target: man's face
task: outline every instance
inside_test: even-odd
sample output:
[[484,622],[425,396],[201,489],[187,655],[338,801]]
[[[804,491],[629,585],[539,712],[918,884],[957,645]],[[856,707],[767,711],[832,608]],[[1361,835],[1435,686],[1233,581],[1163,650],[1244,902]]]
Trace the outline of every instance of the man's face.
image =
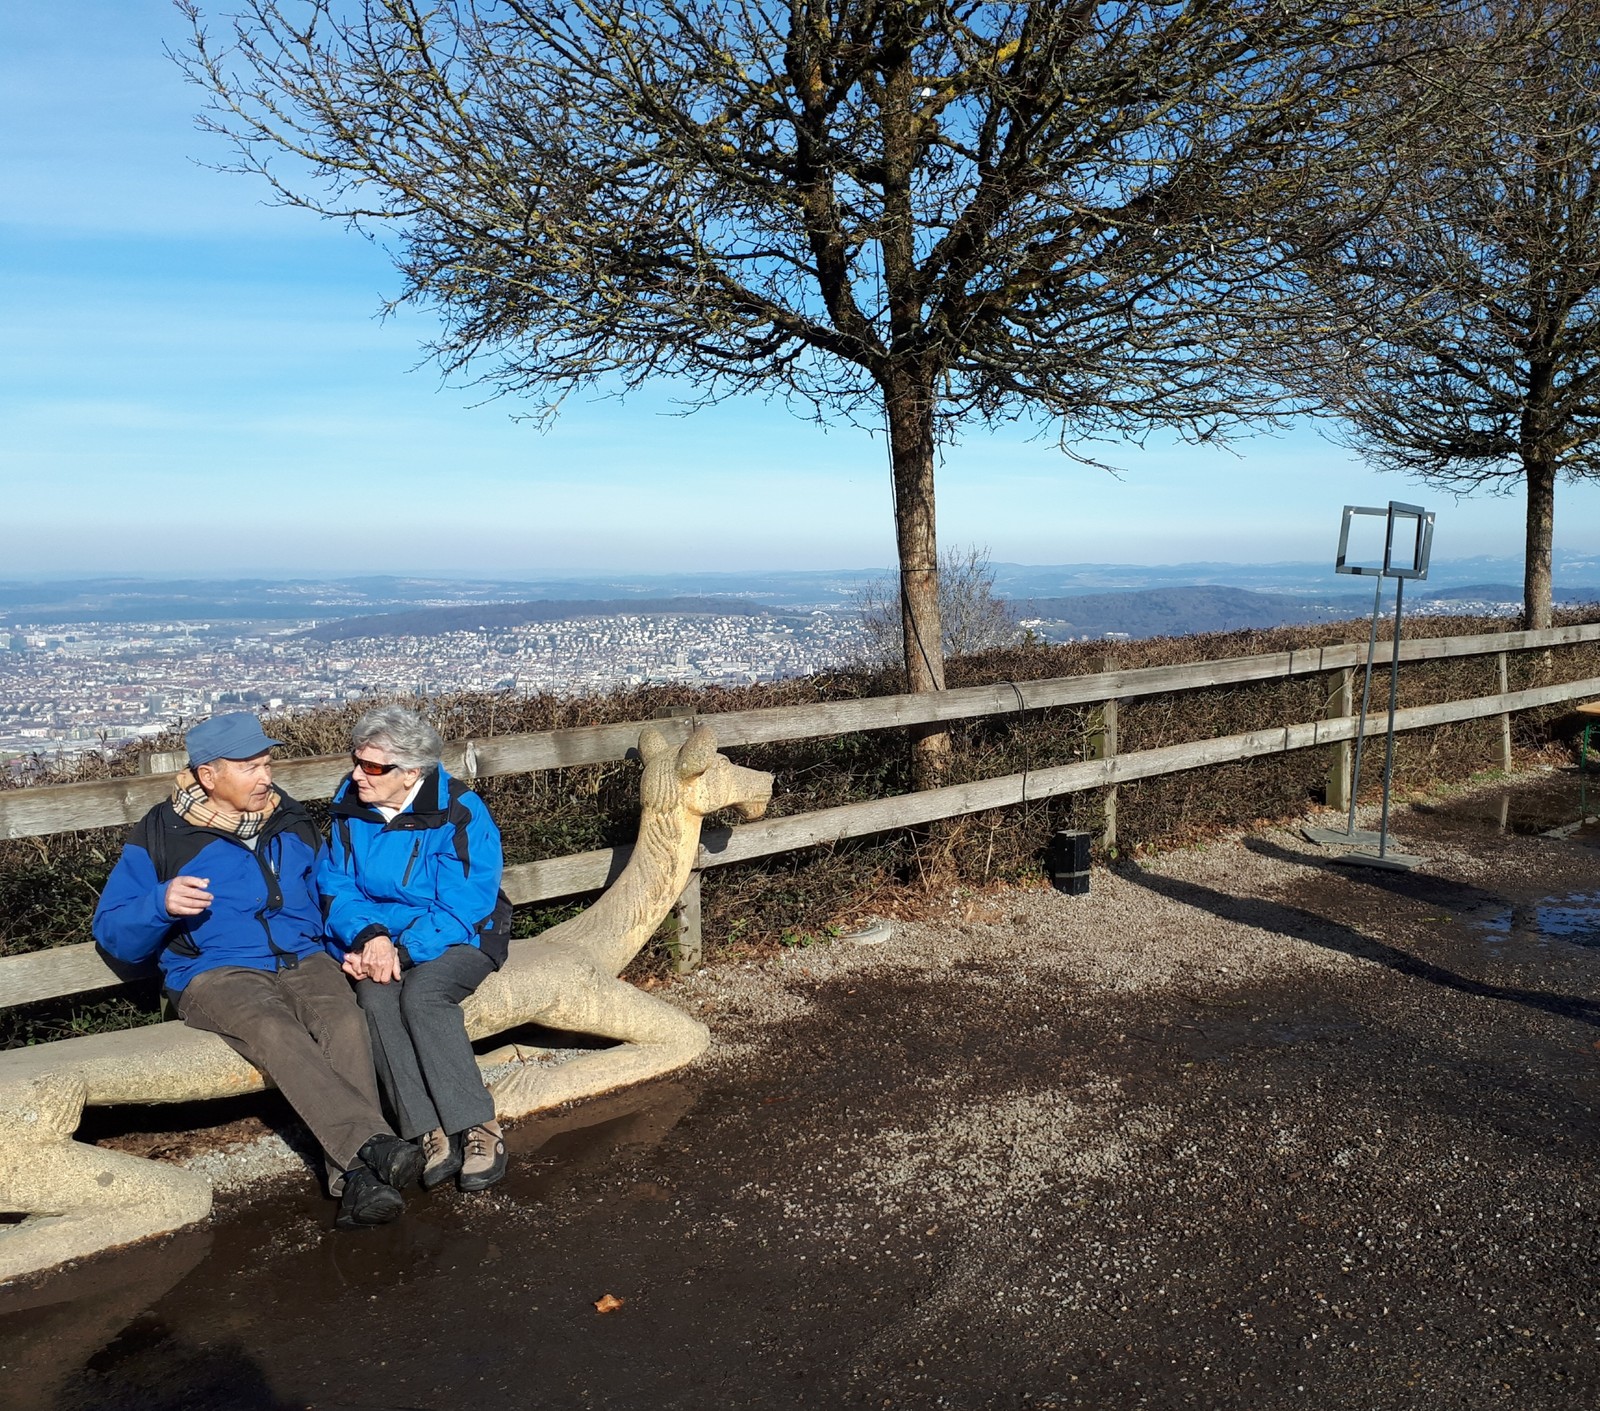
[[197,767],[195,776],[211,800],[236,813],[259,812],[266,806],[272,790],[272,769],[270,751],[264,751],[245,760],[220,759]]

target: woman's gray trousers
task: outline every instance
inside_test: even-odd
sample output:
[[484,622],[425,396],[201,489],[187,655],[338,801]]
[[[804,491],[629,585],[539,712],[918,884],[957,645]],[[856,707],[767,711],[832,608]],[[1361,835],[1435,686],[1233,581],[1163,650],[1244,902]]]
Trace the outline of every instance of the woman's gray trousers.
[[494,1101],[484,1086],[466,1031],[460,1005],[494,969],[492,962],[475,946],[463,944],[448,947],[440,956],[404,971],[398,981],[383,983],[368,980],[358,981],[357,994],[369,1024],[377,1079],[387,1104],[393,1109],[399,1135],[411,1140],[437,1127],[451,1134],[494,1120]]

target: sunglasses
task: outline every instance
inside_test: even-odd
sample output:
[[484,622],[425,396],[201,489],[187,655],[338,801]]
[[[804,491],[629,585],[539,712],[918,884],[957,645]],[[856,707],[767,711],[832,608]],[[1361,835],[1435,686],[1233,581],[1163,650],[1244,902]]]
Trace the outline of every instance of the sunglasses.
[[385,775],[402,766],[396,763],[380,763],[362,758],[352,752],[351,757],[353,765],[367,776],[376,777]]

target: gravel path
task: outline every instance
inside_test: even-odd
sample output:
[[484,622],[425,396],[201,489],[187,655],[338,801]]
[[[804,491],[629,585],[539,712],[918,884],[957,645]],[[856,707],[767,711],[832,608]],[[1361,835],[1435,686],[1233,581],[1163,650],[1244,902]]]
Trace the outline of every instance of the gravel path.
[[[1501,829],[1493,795],[1411,807],[1398,818],[1404,846],[1429,860],[1412,875],[1343,868],[1291,831],[1244,835],[1094,874],[1092,895],[1072,899],[1042,888],[950,897],[945,916],[897,924],[883,945],[831,944],[702,971],[665,992],[713,1027],[713,1052],[686,1077],[517,1126],[513,1177],[486,1198],[440,1194],[416,1201],[402,1224],[357,1241],[328,1233],[328,1208],[299,1177],[229,1198],[192,1259],[169,1246],[115,1257],[116,1287],[38,1289],[1,1358],[52,1406],[445,1407],[469,1388],[481,1407],[683,1407],[1581,1407],[1600,1403],[1594,1110],[1600,1093],[1600,897],[1590,842]],[[1566,806],[1563,780],[1522,785],[1522,827]],[[381,1356],[360,1324],[368,1304],[384,1309]],[[592,1302],[608,1292],[623,1306],[602,1316]]]

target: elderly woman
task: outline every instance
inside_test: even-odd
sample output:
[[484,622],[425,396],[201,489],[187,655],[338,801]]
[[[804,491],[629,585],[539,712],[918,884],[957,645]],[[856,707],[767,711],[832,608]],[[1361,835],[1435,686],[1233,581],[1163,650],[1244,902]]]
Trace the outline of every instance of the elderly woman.
[[317,869],[330,941],[353,980],[370,1028],[378,1081],[403,1137],[420,1141],[426,1159],[421,1184],[429,1189],[455,1176],[462,1191],[484,1190],[502,1178],[507,1164],[502,1134],[468,1039],[460,1004],[506,959],[511,909],[501,893],[502,853],[499,832],[480,798],[442,768],[442,738],[423,718],[395,705],[368,710],[353,727],[351,774],[336,794],[330,810],[330,845]]

